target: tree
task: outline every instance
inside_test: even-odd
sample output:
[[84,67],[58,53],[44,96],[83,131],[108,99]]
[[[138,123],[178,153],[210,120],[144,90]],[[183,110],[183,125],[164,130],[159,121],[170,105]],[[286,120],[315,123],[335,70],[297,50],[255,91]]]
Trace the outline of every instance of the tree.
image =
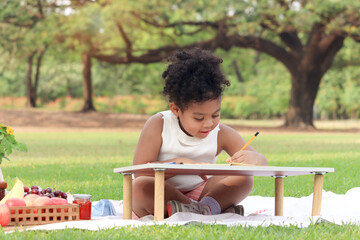
[[[101,45],[91,45],[89,52],[91,56],[101,61],[116,64],[142,63],[146,64],[161,61],[167,56],[175,51],[187,48],[197,47],[214,50],[220,48],[229,51],[234,47],[249,48],[268,54],[284,65],[291,75],[291,85],[290,100],[285,125],[289,127],[313,128],[313,107],[321,80],[330,67],[337,53],[343,47],[345,38],[351,38],[358,42],[360,41],[359,28],[360,24],[359,13],[359,3],[348,0],[325,1],[317,0],[292,0],[224,1],[217,1],[179,1],[171,3],[164,1],[158,1],[141,4],[137,3],[121,5],[121,1],[108,1],[103,10],[109,12],[113,11],[113,24],[105,30],[109,30],[113,33],[117,31],[122,41],[114,41]],[[112,39],[120,40],[118,36]]]
[[1,35],[0,39],[4,49],[6,49],[14,55],[21,61],[26,62],[27,66],[26,77],[26,94],[28,107],[36,107],[37,103],[37,94],[39,83],[42,61],[45,53],[51,45],[55,43],[56,37],[59,37],[62,23],[64,22],[68,11],[74,11],[93,2],[92,0],[84,0],[78,1],[74,0],[68,1],[46,0],[31,0],[27,1],[17,0],[6,0],[1,3],[0,17],[1,31]]
[[[35,50],[28,55],[27,58],[27,65],[26,82],[26,86],[27,106],[30,107],[35,107],[38,105],[36,104],[37,98],[37,91],[39,82],[40,74],[40,69],[43,57],[49,45],[45,45],[43,49],[37,50]],[[36,68],[34,78],[32,73],[33,67],[34,58],[37,53],[36,61],[36,65],[35,63]]]
[[[45,21],[47,12],[49,14],[49,2],[38,0],[26,1],[14,0],[12,1],[5,1],[1,4],[2,8],[0,12],[1,38],[2,47],[8,51],[14,56],[21,61],[26,62],[27,66],[26,77],[26,87],[27,107],[36,107],[37,91],[39,83],[41,66],[44,55],[48,48],[51,41],[52,35],[51,31],[48,27],[51,23],[50,19]],[[32,72],[35,68],[35,73]]]
[[83,112],[94,111],[96,110],[93,103],[92,97],[93,93],[92,86],[92,58],[89,53],[89,48],[95,44],[100,44],[101,38],[99,32],[103,23],[99,19],[102,6],[102,3],[89,0],[85,0],[83,1],[70,1],[69,9],[70,9],[74,12],[63,17],[67,19],[65,20],[56,36],[57,41],[62,44],[62,47],[68,51],[72,51],[81,55],[82,63],[83,94],[84,100],[84,104],[81,111]]

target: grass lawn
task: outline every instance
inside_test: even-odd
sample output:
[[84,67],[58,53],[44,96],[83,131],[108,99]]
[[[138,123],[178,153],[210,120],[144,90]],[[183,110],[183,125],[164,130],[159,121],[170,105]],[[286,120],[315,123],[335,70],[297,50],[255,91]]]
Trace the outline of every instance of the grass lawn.
[[[42,131],[24,132],[15,130],[17,140],[28,145],[28,153],[22,153],[16,152],[11,156],[12,162],[3,161],[1,166],[5,179],[8,183],[10,189],[14,182],[14,177],[18,176],[26,186],[38,185],[43,188],[50,187],[73,193],[88,193],[93,196],[93,200],[108,199],[122,199],[122,175],[113,173],[114,168],[130,165],[140,131],[103,131],[99,130],[86,132],[82,131],[58,131],[46,132]],[[335,173],[326,174],[324,185],[325,191],[332,191],[338,194],[343,194],[353,187],[360,187],[360,178],[356,176],[360,165],[360,141],[359,134],[351,133],[282,133],[278,134],[262,132],[251,145],[267,156],[270,165],[278,166],[335,167]],[[112,229],[95,232],[69,229],[65,230],[45,232],[17,232],[5,235],[0,227],[0,239],[36,239],[40,238],[57,239],[185,239],[237,239],[241,238],[256,239],[302,239],[306,238],[315,239],[345,239],[360,238],[360,226],[339,226],[322,223],[305,229],[276,227],[247,227],[201,226],[181,226],[177,227],[159,226],[154,226],[135,228],[128,227],[119,229]],[[286,196],[300,197],[312,194],[313,176],[286,177],[284,192]],[[273,196],[274,183],[272,179],[264,177],[257,177],[252,195]],[[218,159],[218,163],[225,163],[226,155],[222,153]],[[246,140],[250,138],[250,134],[242,135]]]

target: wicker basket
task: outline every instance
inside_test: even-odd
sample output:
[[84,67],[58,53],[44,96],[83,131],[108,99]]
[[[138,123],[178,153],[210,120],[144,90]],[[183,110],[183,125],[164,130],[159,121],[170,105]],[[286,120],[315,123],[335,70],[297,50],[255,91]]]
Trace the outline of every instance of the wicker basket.
[[79,205],[75,204],[70,204],[66,205],[59,205],[39,206],[19,207],[21,206],[15,207],[9,207],[11,213],[10,217],[10,221],[8,226],[16,226],[23,225],[21,226],[32,225],[39,225],[53,223],[79,220]]

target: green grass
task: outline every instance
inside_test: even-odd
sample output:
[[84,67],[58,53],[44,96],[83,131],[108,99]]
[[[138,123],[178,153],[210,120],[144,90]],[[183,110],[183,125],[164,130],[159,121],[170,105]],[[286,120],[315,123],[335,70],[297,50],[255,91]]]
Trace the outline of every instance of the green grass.
[[312,225],[307,228],[287,227],[272,226],[268,227],[229,227],[217,225],[199,225],[177,226],[173,227],[160,225],[154,226],[148,226],[136,228],[128,227],[115,229],[111,229],[93,232],[81,230],[69,230],[71,229],[52,231],[37,231],[17,232],[6,235],[0,232],[1,239],[7,238],[10,239],[60,239],[64,240],[85,239],[127,239],[131,240],[136,239],[147,239],[151,240],[156,239],[177,239],[181,240],[186,239],[202,239],[206,240],[213,239],[219,240],[224,239],[310,239],[357,239],[360,235],[360,228],[356,226],[347,225],[339,227],[332,224],[322,224],[320,225]]
[[[20,132],[15,129],[17,139],[27,145],[29,151],[25,153],[16,152],[11,157],[11,162],[4,161],[1,166],[5,179],[11,188],[14,182],[14,177],[18,176],[27,186],[36,185],[43,187],[56,187],[61,190],[73,193],[88,193],[93,196],[93,200],[122,198],[122,175],[112,173],[114,168],[130,165],[140,132],[104,131],[98,131],[86,132],[82,131],[32,132]],[[360,139],[358,134],[348,133],[284,133],[278,134],[262,132],[252,143],[253,147],[267,156],[270,165],[281,166],[334,167],[336,172],[325,175],[324,189],[339,194],[343,194],[351,188],[360,186],[360,178],[356,176],[360,165]],[[5,234],[0,229],[0,239],[35,239],[39,238],[60,239],[205,239],[238,239],[242,238],[255,239],[308,239],[351,239],[360,237],[360,226],[337,226],[333,224],[317,224],[305,229],[301,229],[294,227],[287,228],[274,226],[268,227],[231,227],[202,225],[198,226],[194,225],[174,227],[164,226],[151,226],[136,228],[127,227],[119,229],[111,229],[94,232],[68,229],[59,231],[39,232],[28,231]],[[313,179],[311,175],[285,178],[285,196],[302,197],[312,193]],[[267,177],[255,177],[255,188],[251,195],[274,196],[274,181]],[[218,157],[219,163],[224,163],[227,156],[223,153]],[[247,140],[252,136],[248,134],[242,136]]]
[[[359,129],[360,124],[360,120],[358,119],[349,119],[345,120],[314,120],[314,124],[317,129],[324,130],[340,130]],[[271,119],[273,120],[267,119],[253,119],[249,120],[245,119],[225,119],[221,121],[227,124],[231,124],[240,126],[257,127],[279,127],[283,125],[285,120],[281,119]]]

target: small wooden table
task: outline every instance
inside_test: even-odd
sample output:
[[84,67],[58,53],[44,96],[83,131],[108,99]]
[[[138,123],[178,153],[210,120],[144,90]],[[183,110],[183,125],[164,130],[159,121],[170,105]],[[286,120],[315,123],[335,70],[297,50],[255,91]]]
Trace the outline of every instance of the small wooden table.
[[288,176],[307,175],[311,174],[315,175],[314,182],[314,186],[312,212],[312,216],[320,215],[323,184],[323,175],[330,172],[334,172],[333,168],[294,167],[259,166],[231,166],[227,164],[171,164],[152,163],[148,164],[136,165],[114,169],[114,173],[121,173],[123,176],[123,219],[132,219],[132,174],[138,174],[155,175],[154,212],[154,218],[156,222],[164,219],[164,192],[165,174],[176,175],[221,175],[254,176],[269,176],[275,178],[275,216],[283,216],[283,178]]

